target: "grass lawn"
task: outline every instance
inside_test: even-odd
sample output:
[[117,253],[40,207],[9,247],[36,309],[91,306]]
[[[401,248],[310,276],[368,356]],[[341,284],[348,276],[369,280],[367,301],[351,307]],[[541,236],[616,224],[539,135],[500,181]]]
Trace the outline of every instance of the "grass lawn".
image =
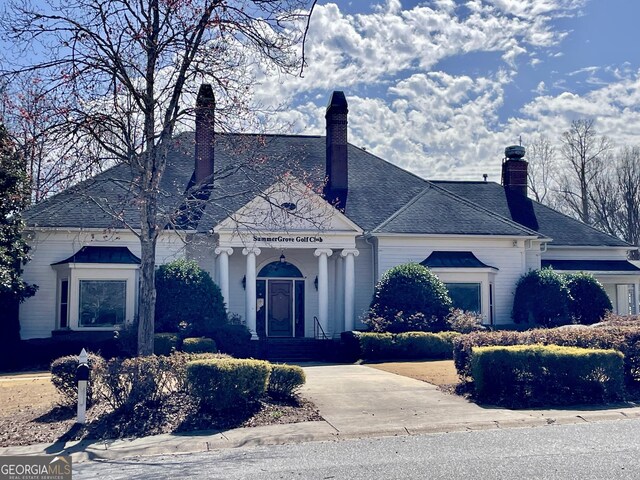
[[367,366],[392,373],[412,378],[436,385],[440,387],[448,387],[458,384],[460,381],[455,368],[453,360],[426,360],[422,361],[386,362],[385,363],[367,364]]

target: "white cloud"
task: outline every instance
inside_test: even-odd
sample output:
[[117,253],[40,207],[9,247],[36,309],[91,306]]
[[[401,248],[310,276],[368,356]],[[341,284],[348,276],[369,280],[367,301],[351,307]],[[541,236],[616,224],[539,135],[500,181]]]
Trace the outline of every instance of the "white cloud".
[[[388,1],[368,14],[346,15],[334,4],[319,5],[314,15],[307,52],[309,65],[304,78],[283,78],[279,84],[264,84],[255,96],[266,103],[274,99],[299,106],[278,114],[275,120],[299,133],[323,134],[325,105],[331,90],[344,89],[349,103],[349,128],[350,142],[427,178],[481,180],[483,173],[489,173],[489,180],[500,181],[500,166],[505,146],[516,143],[521,134],[525,143],[538,132],[556,140],[575,118],[597,118],[597,129],[620,145],[637,143],[637,127],[640,123],[640,74],[626,65],[604,69],[613,81],[605,85],[590,85],[586,93],[568,91],[565,80],[555,71],[549,85],[541,80],[533,90],[535,96],[510,118],[500,122],[500,112],[514,100],[504,95],[508,86],[518,86],[517,67],[519,57],[527,55],[532,66],[542,58],[562,56],[557,48],[565,33],[552,30],[551,19],[578,14],[583,0],[469,0],[465,5],[465,15],[458,18],[459,8],[452,0],[434,0],[405,10],[398,1]],[[502,69],[457,76],[443,71],[437,65],[444,59],[480,51],[496,52],[503,59]],[[603,71],[593,67],[578,71],[592,80]]]

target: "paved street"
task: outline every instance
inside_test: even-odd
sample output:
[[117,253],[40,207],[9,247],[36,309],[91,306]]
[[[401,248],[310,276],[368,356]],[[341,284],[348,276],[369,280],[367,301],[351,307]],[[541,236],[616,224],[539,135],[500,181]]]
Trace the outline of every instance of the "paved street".
[[482,479],[636,479],[640,477],[640,419],[597,423],[500,430],[461,432],[398,437],[374,437],[365,439],[229,449],[188,455],[162,456],[107,462],[88,462],[74,466],[74,479],[175,479],[179,478],[272,480],[279,479],[347,479],[360,480],[477,478]]

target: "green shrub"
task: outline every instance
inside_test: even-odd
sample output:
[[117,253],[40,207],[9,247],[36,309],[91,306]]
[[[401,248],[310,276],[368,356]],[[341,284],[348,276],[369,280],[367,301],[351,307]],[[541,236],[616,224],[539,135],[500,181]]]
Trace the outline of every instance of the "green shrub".
[[599,322],[604,318],[607,312],[612,310],[612,304],[603,287],[597,279],[592,275],[584,273],[566,275],[566,283],[571,296],[569,308],[572,319],[574,323],[589,325]]
[[517,283],[513,306],[512,317],[516,323],[531,323],[547,327],[553,327],[567,324],[571,321],[569,311],[570,294],[563,276],[558,274],[550,268],[531,271],[522,276]]
[[398,358],[424,358],[437,359],[452,358],[452,344],[438,334],[426,332],[405,332],[395,336],[395,340],[398,350]]
[[619,351],[576,348],[551,345],[518,345],[511,346],[477,347],[472,349],[471,370],[476,395],[479,400],[492,402],[511,407],[520,407],[585,403],[599,403],[622,399],[624,395],[623,355]]
[[444,284],[432,272],[422,265],[411,263],[397,266],[386,272],[376,286],[371,304],[367,322],[374,331],[398,333],[409,331],[437,331],[446,330],[446,323],[445,319],[451,306],[451,300]]
[[159,333],[154,335],[154,353],[157,355],[163,355],[167,356],[178,349],[179,341],[178,335],[169,333]]
[[573,326],[550,329],[538,329],[521,332],[511,331],[477,332],[461,336],[454,340],[454,361],[459,376],[464,380],[469,378],[471,373],[470,362],[472,347],[484,346],[531,345],[535,344],[569,346],[585,348],[608,349],[614,349],[624,354],[625,374],[625,380],[628,386],[637,385],[640,381],[640,327],[610,326],[595,327],[579,326]]
[[182,259],[158,267],[156,274],[156,288],[157,292],[155,328],[157,332],[163,332],[176,333],[180,331],[181,324],[185,324],[188,334],[195,336],[205,335],[209,336],[215,327],[225,324],[227,320],[224,302],[219,288],[213,281],[207,272],[201,269],[195,261]]
[[190,337],[184,339],[182,343],[182,350],[187,353],[216,353],[217,351],[216,343],[213,339],[204,337],[196,338],[198,337]]
[[99,393],[101,398],[115,410],[122,408],[132,409],[139,404],[158,406],[172,393],[176,391],[180,382],[174,364],[174,360],[170,357],[153,355],[126,359],[113,359],[107,362],[103,373],[100,377]]
[[367,332],[359,335],[361,358],[370,360],[373,359],[381,359],[392,358],[397,350],[393,341],[393,335],[389,333],[373,333]]
[[482,317],[474,312],[470,312],[459,309],[453,309],[447,317],[446,320],[448,326],[450,330],[461,333],[470,333],[474,331],[479,331],[486,330],[486,327],[482,323]]
[[[72,355],[57,358],[52,362],[50,367],[52,383],[61,396],[65,405],[73,405],[77,404],[77,380],[76,375],[78,364],[78,356]],[[87,384],[87,406],[91,405],[98,395],[95,395],[96,385],[105,367],[105,360],[100,356],[92,353],[88,353],[88,363],[90,370],[90,378]]]
[[398,334],[365,332],[358,332],[359,350],[354,356],[367,360],[394,359],[407,359],[426,358],[433,359],[452,358],[453,344],[453,339],[461,334],[454,332],[442,332],[438,333],[424,332],[406,332]]
[[197,398],[202,408],[215,411],[226,411],[256,402],[266,391],[271,367],[268,362],[258,360],[236,359],[228,359],[224,360],[196,360],[187,363],[187,379],[189,391]]
[[293,396],[296,391],[305,383],[306,379],[305,374],[302,368],[298,366],[282,364],[272,364],[267,390],[269,394],[275,398],[288,398]]
[[214,340],[218,349],[222,352],[237,358],[243,358],[252,356],[251,343],[251,333],[245,325],[241,324],[228,324],[215,327],[210,335]]

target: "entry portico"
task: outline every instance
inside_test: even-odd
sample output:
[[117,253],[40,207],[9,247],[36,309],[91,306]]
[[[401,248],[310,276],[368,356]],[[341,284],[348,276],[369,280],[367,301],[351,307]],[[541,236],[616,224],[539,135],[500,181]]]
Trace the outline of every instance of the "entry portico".
[[[356,246],[356,238],[363,235],[362,229],[317,194],[296,180],[290,180],[286,189],[276,184],[228,217],[213,229],[218,238],[218,245],[215,250],[217,261],[217,279],[229,311],[243,315],[253,338],[265,337],[308,337],[329,338],[346,330],[353,330],[355,323],[355,259],[360,253]],[[274,205],[282,205],[291,204],[286,215],[271,213]],[[237,299],[242,299],[244,304],[239,312]]]

